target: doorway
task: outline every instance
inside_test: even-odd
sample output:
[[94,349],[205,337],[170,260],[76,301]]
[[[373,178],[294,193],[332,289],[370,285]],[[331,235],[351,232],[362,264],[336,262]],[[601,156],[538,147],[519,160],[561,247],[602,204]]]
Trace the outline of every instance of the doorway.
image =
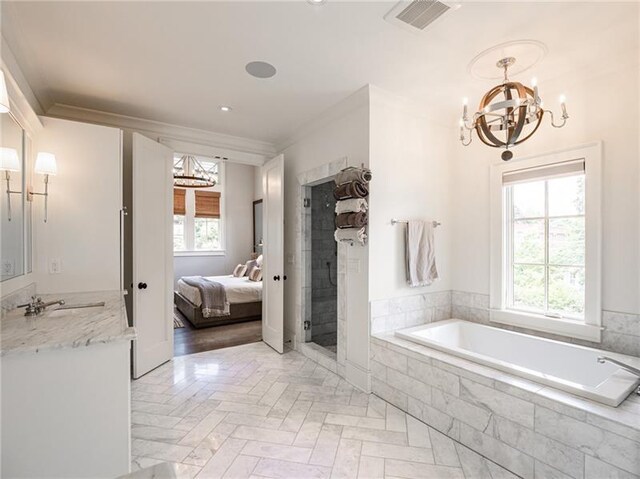
[[[172,296],[174,305],[174,356],[228,347],[261,340],[261,282],[250,280],[250,273],[263,264],[255,248],[255,184],[259,171],[255,166],[222,161],[214,155],[201,155],[183,151],[174,153],[173,162],[174,181],[173,190],[173,237],[174,291]],[[215,304],[211,299],[217,294]]]
[[333,179],[336,174],[348,166],[348,159],[344,157],[298,174],[300,199],[298,208],[300,225],[298,247],[301,260],[301,287],[295,291],[296,300],[300,306],[300,321],[296,323],[297,350],[333,372],[343,376],[346,365],[346,302],[339,298],[347,298],[346,283],[346,268],[348,261],[347,247],[344,243],[338,244],[334,240],[335,222],[335,201],[333,197]]
[[284,159],[282,154],[260,167],[238,161],[223,162],[213,149],[197,147],[191,154],[180,153],[171,140],[157,142],[133,132],[125,150],[130,189],[124,200],[133,212],[125,229],[128,234],[125,243],[125,274],[131,293],[129,303],[131,322],[139,331],[133,350],[133,377],[138,378],[175,356],[228,347],[263,340],[279,352],[284,350],[283,282],[288,278],[284,272],[283,235]]

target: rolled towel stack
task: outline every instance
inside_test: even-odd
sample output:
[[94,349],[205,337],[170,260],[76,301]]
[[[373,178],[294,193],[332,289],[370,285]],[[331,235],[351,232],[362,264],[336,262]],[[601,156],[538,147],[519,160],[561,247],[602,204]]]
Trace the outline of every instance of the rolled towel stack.
[[372,179],[372,175],[370,170],[365,168],[359,168],[351,167],[345,169],[341,171],[335,176],[334,180],[337,186],[348,182],[357,181],[363,183],[368,183]]
[[338,185],[336,187],[334,190],[334,196],[338,201],[355,198],[365,198],[369,193],[367,184],[358,180],[354,180],[349,182]]
[[343,213],[356,212],[367,212],[368,206],[366,199],[362,198],[354,198],[336,202],[335,214],[339,215]]
[[364,245],[367,237],[366,230],[367,228],[363,227],[358,229],[356,228],[351,228],[339,229],[335,231],[334,237],[337,242],[344,241],[349,241],[358,242]]
[[351,212],[349,213],[342,213],[336,217],[336,226],[338,229],[351,228],[360,228],[367,225],[368,221],[368,216],[366,212]]
[[335,238],[337,242],[348,241],[364,245],[367,239],[366,226],[368,222],[368,204],[366,198],[369,193],[368,183],[372,178],[371,170],[364,168],[349,167],[339,172],[334,179],[336,186],[334,190],[334,196],[337,201],[335,210],[336,214],[336,227]]

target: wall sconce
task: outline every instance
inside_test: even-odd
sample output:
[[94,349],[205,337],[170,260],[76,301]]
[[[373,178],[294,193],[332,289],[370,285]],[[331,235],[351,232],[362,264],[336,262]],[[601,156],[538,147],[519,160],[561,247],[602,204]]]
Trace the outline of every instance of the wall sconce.
[[45,212],[44,221],[46,224],[48,217],[48,191],[49,175],[55,176],[57,173],[57,167],[55,155],[50,153],[43,152],[39,152],[36,159],[34,170],[35,173],[44,175],[44,182],[45,188],[43,193],[39,192],[29,192],[29,200],[33,202],[33,196],[36,195],[44,196],[45,200]]
[[10,110],[10,105],[6,83],[4,73],[0,69],[0,113],[8,113]]
[[10,189],[10,172],[20,172],[20,162],[17,150],[12,148],[0,147],[0,170],[5,171],[6,189],[8,212],[8,221],[12,220],[11,198],[11,194],[22,194],[22,191],[15,191]]

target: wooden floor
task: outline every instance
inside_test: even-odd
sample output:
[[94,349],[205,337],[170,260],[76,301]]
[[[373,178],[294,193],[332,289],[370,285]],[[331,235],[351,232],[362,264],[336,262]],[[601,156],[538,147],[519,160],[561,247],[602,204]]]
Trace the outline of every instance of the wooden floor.
[[174,314],[181,319],[185,327],[174,329],[174,356],[179,356],[251,343],[262,341],[262,326],[260,320],[196,329],[189,322],[179,311],[175,310]]

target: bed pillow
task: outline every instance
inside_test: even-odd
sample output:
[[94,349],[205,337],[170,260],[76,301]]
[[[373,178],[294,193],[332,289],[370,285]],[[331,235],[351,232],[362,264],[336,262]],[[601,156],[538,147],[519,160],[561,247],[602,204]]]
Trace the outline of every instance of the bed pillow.
[[249,276],[253,269],[259,267],[259,266],[256,260],[248,260],[245,265],[247,269],[246,270],[244,275],[247,276]]
[[235,277],[242,277],[245,275],[247,268],[248,267],[244,264],[238,264],[233,271],[232,275]]
[[248,279],[251,281],[258,282],[262,280],[262,269],[258,267],[253,268],[253,269],[249,275]]
[[261,268],[262,268],[263,262],[263,256],[261,253],[256,259],[257,265]]

